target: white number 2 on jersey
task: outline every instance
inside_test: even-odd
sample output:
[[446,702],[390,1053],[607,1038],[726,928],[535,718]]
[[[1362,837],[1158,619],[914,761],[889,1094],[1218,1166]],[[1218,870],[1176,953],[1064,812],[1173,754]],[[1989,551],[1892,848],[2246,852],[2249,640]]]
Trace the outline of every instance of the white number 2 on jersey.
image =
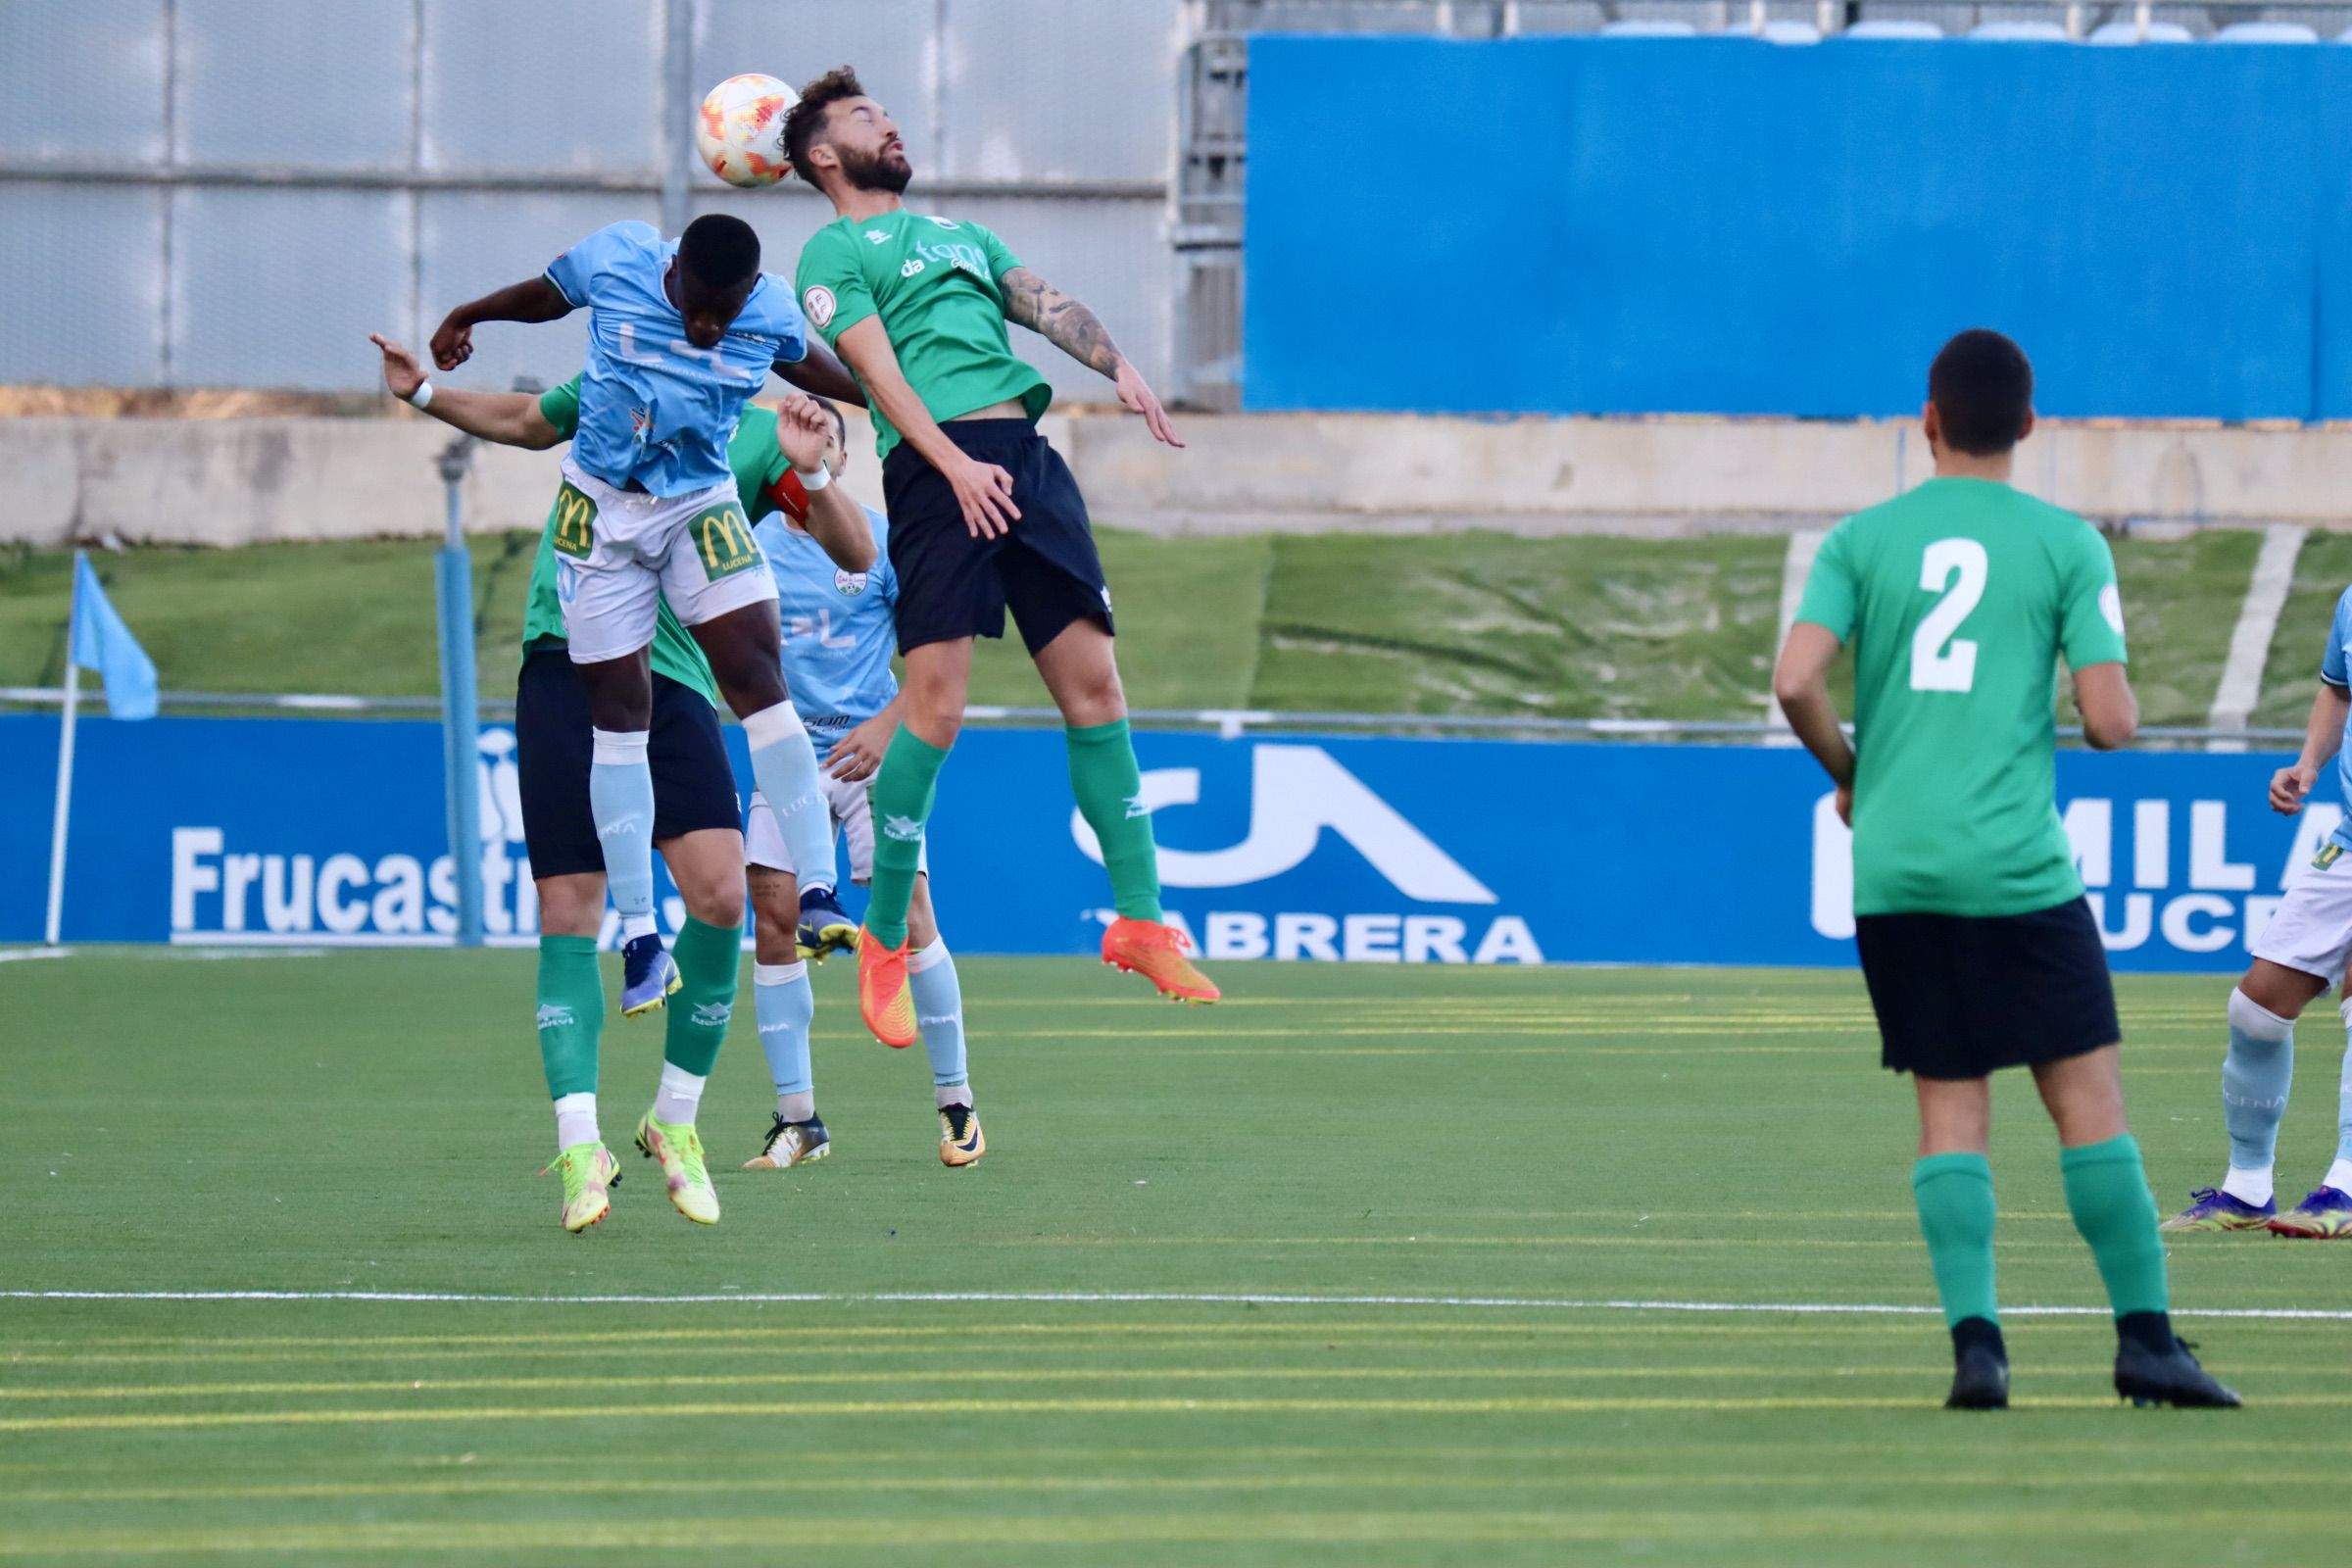
[[1920,581],[1921,589],[1944,595],[1919,622],[1912,645],[1911,690],[1965,693],[1973,688],[1978,651],[1976,640],[1955,638],[1954,634],[1983,599],[1988,571],[1988,558],[1983,543],[1967,538],[1950,538],[1933,542],[1925,551]]

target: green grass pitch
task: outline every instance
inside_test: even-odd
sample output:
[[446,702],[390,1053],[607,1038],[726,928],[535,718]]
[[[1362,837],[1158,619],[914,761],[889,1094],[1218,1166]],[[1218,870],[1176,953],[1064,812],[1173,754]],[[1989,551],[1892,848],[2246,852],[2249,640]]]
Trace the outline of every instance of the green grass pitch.
[[[0,1299],[0,1561],[965,1564],[2313,1563],[2341,1552],[2340,1442],[2352,1401],[2352,1321],[2184,1317],[2183,1326],[2251,1404],[2237,1415],[2125,1410],[2105,1388],[2111,1335],[2099,1317],[2012,1316],[2019,1406],[2002,1417],[1941,1412],[1948,1359],[1938,1318],[1763,1310],[1783,1303],[1926,1305],[1932,1295],[1907,1191],[1912,1133],[1907,1088],[1880,1071],[1859,979],[1843,973],[1222,965],[1227,1004],[1180,1011],[1091,963],[965,959],[975,1078],[992,1152],[972,1171],[940,1168],[923,1060],[858,1037],[846,965],[819,972],[818,1086],[836,1155],[802,1172],[741,1173],[770,1101],[748,1016],[722,1058],[704,1115],[726,1217],[714,1231],[688,1226],[632,1151],[612,1217],[580,1239],[560,1234],[529,1008],[528,953],[233,957],[116,953],[0,965],[9,1042],[0,1163],[0,1287],[10,1291],[361,1292],[722,1299],[580,1302]],[[2132,1116],[2167,1204],[2218,1171],[2219,980],[2125,981]],[[1999,1085],[1995,1139],[2005,1301],[2091,1307],[2100,1291],[2062,1208],[2051,1132],[2016,1076]],[[2352,1248],[2197,1235],[2172,1249],[2179,1309],[2342,1309]],[[2295,1195],[2325,1168],[2335,1106],[2333,1018],[2316,1012],[2281,1151]],[[606,1030],[605,1126],[617,1149],[654,1087],[660,1026],[613,1023]],[[1748,1308],[1720,1314],[1569,1303],[1665,1300]]]

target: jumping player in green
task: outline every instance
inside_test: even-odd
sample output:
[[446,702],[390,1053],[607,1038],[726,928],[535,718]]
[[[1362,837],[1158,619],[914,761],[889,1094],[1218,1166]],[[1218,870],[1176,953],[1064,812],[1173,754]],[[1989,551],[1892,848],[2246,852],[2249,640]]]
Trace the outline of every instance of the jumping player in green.
[[1144,974],[1170,999],[1207,1003],[1219,993],[1186,957],[1181,934],[1163,921],[1154,846],[1113,651],[1111,601],[1080,493],[1066,466],[1034,427],[1053,389],[1009,349],[1006,321],[1025,324],[1107,378],[1162,443],[1181,446],[1155,395],[1090,310],[1052,287],[980,224],[906,211],[902,199],[912,172],[894,123],[846,67],[807,85],[785,122],[785,150],[796,172],[829,198],[838,216],[804,246],[795,279],[807,317],[864,388],[882,460],[891,563],[901,587],[896,630],[906,664],[904,719],[870,791],[878,838],[859,964],[860,1014],[883,1042],[903,1048],[917,1037],[907,978],[906,911],[938,776],[962,722],[974,635],[1002,636],[1007,610],[1065,721],[1070,775],[1079,809],[1099,840],[1119,914],[1103,935],[1103,961]]
[[[1894,500],[1842,521],[1823,543],[1776,673],[1775,692],[1796,734],[1833,778],[1839,811],[1851,824],[1857,942],[1887,1068],[1914,1076],[1922,1131],[1913,1191],[1956,1355],[1951,1407],[2004,1408],[2010,1380],[1994,1294],[1989,1073],[2028,1066],[2059,1134],[2066,1200],[2107,1287],[2119,1333],[2114,1386],[2134,1402],[2235,1407],[2239,1397],[2203,1371],[2171,1330],[2165,1258],[2138,1148],[2127,1129],[2119,1071],[2120,1029],[2100,938],[2054,804],[2052,667],[2064,655],[2091,746],[2122,747],[2137,728],[2113,560],[2103,538],[2083,520],[2010,488],[2013,449],[2033,428],[2031,366],[2009,338],[1982,328],[1961,333],[1933,362],[1924,423],[1936,476]],[[1856,737],[1849,747],[1827,691],[1829,667],[1849,641],[1856,656]]]

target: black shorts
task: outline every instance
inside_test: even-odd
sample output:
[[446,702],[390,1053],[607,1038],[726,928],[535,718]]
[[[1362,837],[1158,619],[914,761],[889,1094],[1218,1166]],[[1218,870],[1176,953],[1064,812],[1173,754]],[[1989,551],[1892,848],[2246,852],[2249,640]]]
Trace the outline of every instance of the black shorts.
[[1933,913],[1866,914],[1855,921],[1861,963],[1882,1037],[1884,1066],[1929,1079],[1961,1080],[1983,1077],[1998,1069],[2063,1059],[2120,1042],[2121,1033],[2104,951],[2085,898],[2015,916],[1974,917]]
[[[605,871],[605,861],[590,804],[589,775],[593,758],[593,727],[586,690],[562,643],[542,642],[527,652],[516,683],[515,725],[519,799],[533,878]],[[653,676],[653,719],[648,750],[656,802],[655,842],[713,827],[739,831],[743,822],[736,786],[714,708],[700,692],[658,673]]]
[[903,441],[883,464],[889,553],[898,583],[897,630],[899,651],[973,636],[1002,637],[1008,608],[1032,657],[1075,621],[1088,618],[1113,631],[1109,595],[1081,494],[1063,460],[1025,417],[948,421],[940,427],[966,455],[1008,470],[1020,518],[995,540],[972,537],[951,485],[929,463]]

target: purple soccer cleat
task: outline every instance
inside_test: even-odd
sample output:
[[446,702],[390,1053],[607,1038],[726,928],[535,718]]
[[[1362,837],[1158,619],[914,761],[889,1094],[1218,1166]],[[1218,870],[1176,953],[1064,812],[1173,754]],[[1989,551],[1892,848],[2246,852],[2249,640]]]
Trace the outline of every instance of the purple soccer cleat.
[[2163,1232],[2222,1231],[2259,1229],[2272,1222],[2277,1212],[2275,1200],[2257,1206],[2218,1189],[2206,1188],[2193,1191],[2191,1206],[2160,1224]]
[[2268,1228],[2277,1235],[2306,1239],[2352,1239],[2352,1195],[2325,1184],[2313,1192],[2293,1209],[2269,1221]]

